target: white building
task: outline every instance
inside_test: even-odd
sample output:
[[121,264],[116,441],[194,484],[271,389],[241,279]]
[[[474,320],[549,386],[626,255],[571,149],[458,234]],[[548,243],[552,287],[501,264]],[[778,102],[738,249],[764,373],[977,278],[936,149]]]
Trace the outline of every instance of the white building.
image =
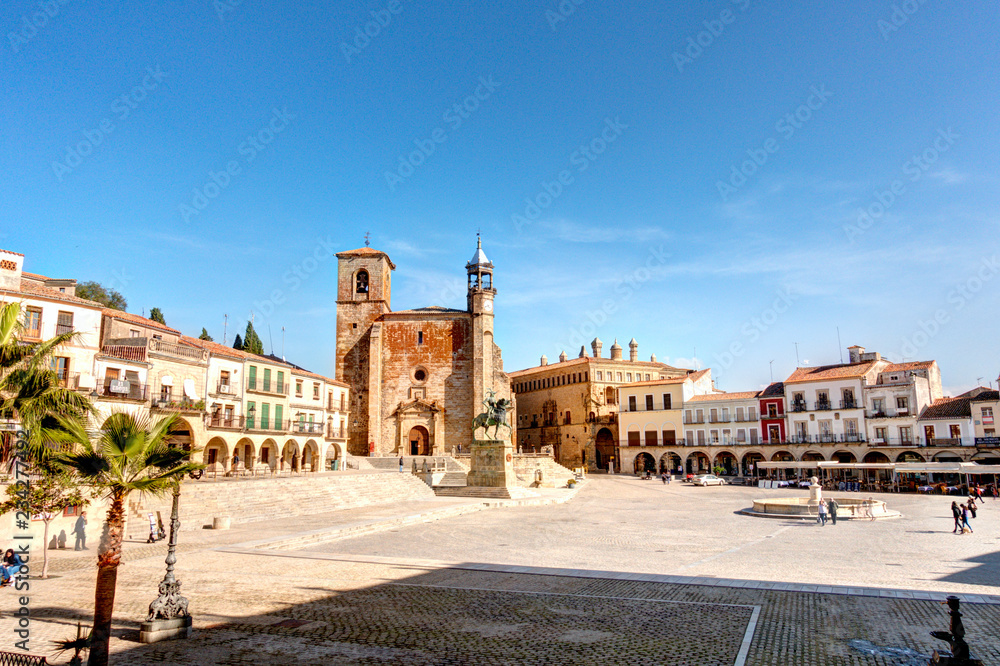
[[866,383],[863,390],[865,413],[866,432],[869,442],[874,446],[903,446],[926,445],[918,433],[917,419],[921,412],[935,401],[942,398],[940,374],[936,361],[922,361],[886,365],[878,373],[874,383]]

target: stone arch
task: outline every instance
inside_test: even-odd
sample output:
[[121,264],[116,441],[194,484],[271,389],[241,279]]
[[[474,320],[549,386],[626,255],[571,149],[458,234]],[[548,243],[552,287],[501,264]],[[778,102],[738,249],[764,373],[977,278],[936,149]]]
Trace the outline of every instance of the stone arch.
[[716,466],[722,467],[724,475],[736,475],[739,471],[739,465],[737,457],[732,451],[727,450],[723,450],[716,453],[713,463],[713,471]]
[[269,469],[273,471],[278,465],[279,449],[276,441],[271,438],[267,438],[261,444],[258,455],[257,462],[261,464],[263,468]]
[[305,472],[313,472],[320,471],[321,465],[319,454],[319,448],[315,440],[311,439],[306,441],[303,447],[302,460],[302,470]]
[[239,455],[240,460],[237,472],[240,469],[253,469],[256,456],[256,448],[252,440],[247,437],[242,437],[236,444],[234,448],[234,453]]
[[825,456],[821,452],[813,451],[807,451],[801,456],[801,461],[826,461]]
[[692,451],[687,457],[685,463],[685,469],[688,474],[706,473],[710,471],[711,458],[703,451]]
[[897,455],[895,462],[901,463],[916,462],[926,462],[923,456],[913,451],[904,451]]
[[781,450],[774,453],[771,457],[771,461],[795,461],[795,457],[789,452],[785,450]]
[[410,428],[407,438],[407,447],[406,454],[413,456],[424,456],[431,455],[430,434],[426,427],[422,425],[416,425]]
[[299,472],[301,464],[301,448],[298,442],[294,439],[288,439],[282,448],[279,463],[280,470],[288,469],[294,472]]
[[940,451],[935,453],[932,460],[935,462],[960,462],[964,460],[959,454],[952,451]]
[[229,470],[230,460],[229,447],[226,441],[221,437],[216,436],[211,438],[202,452],[202,461],[206,466],[205,471],[210,474],[218,474]]
[[681,456],[672,451],[663,452],[659,462],[659,468],[661,473],[666,472],[670,474],[677,473],[678,469],[683,463]]
[[324,458],[324,469],[332,471],[334,461],[342,461],[338,465],[338,469],[342,463],[343,465],[343,451],[341,445],[335,442],[328,442],[326,448]]
[[637,473],[642,473],[646,471],[652,473],[656,471],[656,464],[652,455],[647,452],[641,452],[634,458],[634,471]]
[[352,274],[352,298],[356,300],[369,298],[371,287],[371,278],[368,270],[364,268],[360,268]]
[[596,459],[596,464],[598,469],[607,469],[610,464],[612,458],[615,454],[615,439],[614,435],[610,429],[605,427],[600,429],[597,434],[595,439]]
[[855,454],[849,451],[842,450],[834,453],[831,459],[832,460],[839,463],[855,463],[857,460]]
[[[758,463],[766,460],[765,456],[759,451],[748,451],[743,455],[742,462],[742,470],[744,475],[752,475],[759,472]],[[752,471],[750,465],[754,466]]]
[[863,458],[863,463],[874,464],[887,464],[891,462],[890,458],[883,452],[879,451],[869,451]]
[[[171,445],[189,451],[199,448],[194,434],[195,431],[190,422],[183,418],[176,418],[170,429],[169,440]],[[154,416],[154,421],[158,420]]]

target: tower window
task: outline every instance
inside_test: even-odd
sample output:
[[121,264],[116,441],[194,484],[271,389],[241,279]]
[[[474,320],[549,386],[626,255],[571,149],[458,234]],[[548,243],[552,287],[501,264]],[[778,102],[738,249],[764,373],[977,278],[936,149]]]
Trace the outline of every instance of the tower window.
[[423,344],[424,340],[424,336],[423,331],[419,331],[418,334],[418,344]]
[[356,293],[362,293],[367,294],[369,290],[369,276],[367,271],[362,270],[357,273],[356,280]]

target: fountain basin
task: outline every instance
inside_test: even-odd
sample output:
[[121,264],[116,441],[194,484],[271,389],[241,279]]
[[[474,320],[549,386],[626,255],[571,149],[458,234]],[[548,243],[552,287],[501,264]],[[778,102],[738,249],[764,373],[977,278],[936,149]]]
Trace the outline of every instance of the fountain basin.
[[[817,502],[806,497],[785,497],[783,498],[766,498],[753,500],[753,507],[744,509],[740,512],[747,515],[776,518],[817,520]],[[871,507],[871,516],[877,519],[895,518],[900,516],[899,512],[888,509],[886,503],[880,500],[851,497],[834,497],[838,505],[837,516],[838,520],[847,520],[854,519],[865,520],[869,518],[865,511],[865,504]]]

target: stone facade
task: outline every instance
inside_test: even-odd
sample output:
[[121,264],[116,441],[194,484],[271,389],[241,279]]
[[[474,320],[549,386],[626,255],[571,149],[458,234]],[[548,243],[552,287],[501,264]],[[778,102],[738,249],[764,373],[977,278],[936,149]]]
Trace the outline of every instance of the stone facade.
[[386,254],[368,247],[338,254],[337,372],[352,387],[358,424],[349,431],[348,448],[353,455],[438,455],[468,451],[473,440],[472,419],[484,409],[483,401],[491,390],[497,398],[512,398],[509,378],[503,370],[501,353],[493,338],[493,266],[479,247],[466,268],[469,279],[467,310],[457,310],[435,306],[392,312],[390,298],[392,262]]
[[617,395],[618,387],[636,382],[687,376],[690,371],[657,362],[654,355],[649,362],[638,360],[638,344],[633,340],[630,344],[630,360],[623,360],[622,349],[617,342],[611,347],[611,358],[601,357],[603,342],[596,338],[592,343],[593,356],[587,356],[582,347],[578,358],[570,360],[563,353],[558,363],[549,364],[544,355],[539,366],[510,373],[518,401],[517,445],[521,451],[538,451],[551,449],[557,462],[568,468],[606,469],[616,449],[619,438]]

